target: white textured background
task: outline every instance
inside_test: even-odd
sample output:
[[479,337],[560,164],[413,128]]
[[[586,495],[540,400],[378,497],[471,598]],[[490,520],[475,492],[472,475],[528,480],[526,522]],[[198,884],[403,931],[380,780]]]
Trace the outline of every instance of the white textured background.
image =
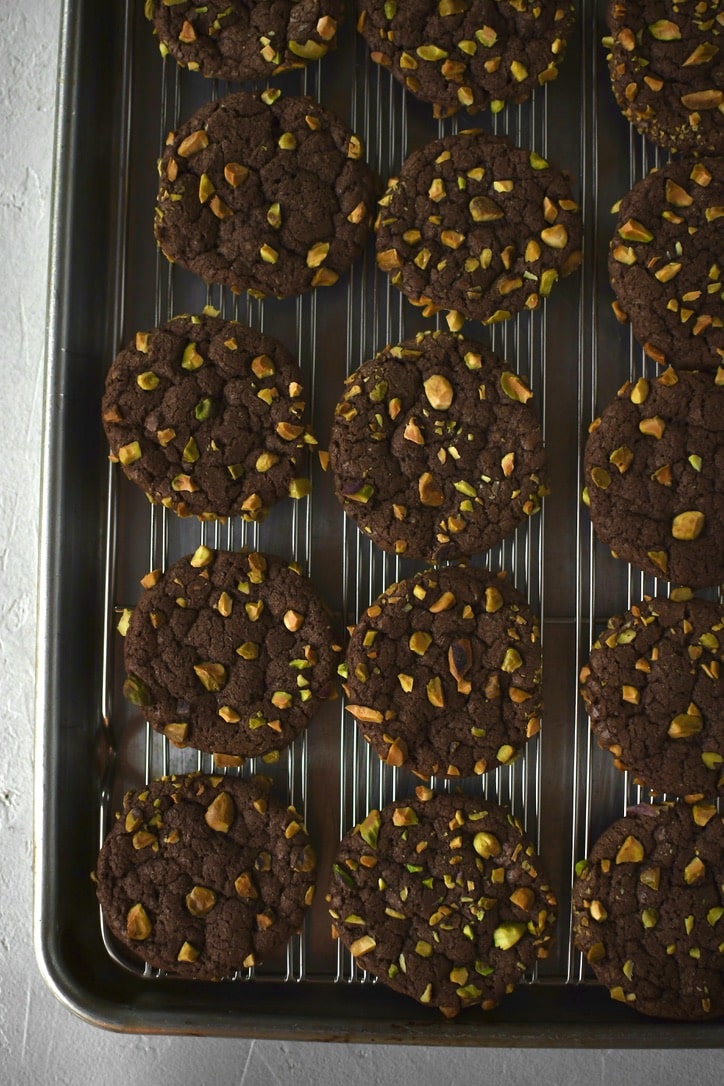
[[616,1052],[614,1035],[609,1050],[434,1049],[118,1035],[103,1032],[75,1018],[47,990],[35,964],[32,943],[32,759],[34,727],[35,624],[46,287],[59,0],[0,0],[0,257],[3,261],[0,276],[0,445],[3,470],[0,479],[0,875],[0,1082],[5,1086],[97,1086],[212,1084],[350,1086],[369,1084],[484,1083],[488,1086],[566,1085],[589,1086],[639,1081],[650,1086],[718,1086],[723,1080],[720,1052]]

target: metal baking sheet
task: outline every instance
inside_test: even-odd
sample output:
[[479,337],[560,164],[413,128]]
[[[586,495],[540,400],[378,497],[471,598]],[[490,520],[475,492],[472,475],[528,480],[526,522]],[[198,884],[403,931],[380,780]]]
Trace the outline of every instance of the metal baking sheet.
[[244,766],[272,773],[277,791],[302,808],[319,852],[319,890],[303,932],[273,961],[218,985],[184,982],[143,969],[123,957],[103,928],[90,877],[97,850],[123,792],[160,773],[211,767],[208,757],[169,747],[122,698],[122,648],[115,627],[119,610],[136,602],[141,576],[204,543],[234,549],[247,543],[300,561],[344,627],[386,586],[420,566],[382,554],[345,521],[327,476],[315,462],[311,497],[276,507],[262,525],[189,523],[152,506],[109,463],[98,411],[105,373],[117,349],[137,331],[207,304],[281,338],[298,356],[305,376],[315,431],[324,445],[344,375],[387,343],[431,326],[376,270],[372,240],[364,259],[336,286],[285,302],[236,298],[167,263],[157,252],[151,231],[158,155],[167,131],[205,100],[237,88],[183,71],[160,56],[139,0],[103,4],[65,0],[62,34],[48,315],[37,694],[35,938],[39,965],[50,987],[71,1010],[98,1026],[125,1031],[448,1045],[718,1047],[724,1042],[724,1025],[658,1022],[618,1005],[592,979],[570,938],[570,889],[574,864],[606,825],[642,796],[592,742],[576,679],[597,628],[657,584],[610,557],[596,542],[580,499],[583,444],[588,423],[628,376],[651,372],[651,365],[612,315],[606,265],[612,205],[662,154],[633,133],[613,102],[605,65],[603,0],[583,0],[560,77],[519,108],[438,122],[373,63],[355,30],[350,1],[339,50],[316,65],[277,80],[288,93],[309,93],[342,116],[365,141],[368,159],[383,180],[395,173],[408,151],[439,135],[476,124],[531,148],[570,172],[585,216],[585,260],[581,271],[559,284],[543,308],[487,330],[471,323],[464,330],[492,346],[530,380],[544,428],[552,488],[541,515],[478,561],[508,574],[542,616],[545,709],[542,729],[518,762],[465,785],[512,806],[538,844],[561,903],[555,949],[495,1012],[466,1011],[453,1022],[391,991],[359,969],[332,939],[323,895],[337,839],[369,809],[412,790],[414,777],[382,765],[359,737],[340,700],[324,707],[301,739],[274,765]]

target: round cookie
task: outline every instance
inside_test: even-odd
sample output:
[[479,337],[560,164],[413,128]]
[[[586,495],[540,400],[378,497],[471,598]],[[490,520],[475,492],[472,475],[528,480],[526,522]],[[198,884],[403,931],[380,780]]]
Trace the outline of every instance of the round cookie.
[[724,955],[722,951],[724,904],[724,823],[713,804],[679,805],[671,806],[641,806],[630,809],[629,814],[609,827],[592,847],[588,859],[577,864],[572,900],[575,944],[585,955],[599,982],[609,988],[611,997],[647,1015],[687,1020],[708,1019],[724,1014]]
[[208,283],[220,283],[236,293],[246,290],[257,296],[294,296],[318,286],[331,286],[361,254],[367,239],[376,192],[376,180],[363,159],[362,144],[343,121],[308,97],[285,96],[271,87],[258,96],[243,91],[207,103],[168,137],[159,166],[160,182],[155,221],[155,238],[167,258],[191,270]]
[[501,577],[474,567],[444,567],[419,573],[387,588],[363,614],[351,633],[346,655],[346,709],[356,718],[360,731],[386,764],[405,767],[424,778],[435,776],[455,778],[482,774],[516,759],[527,740],[539,731],[541,707],[541,652],[539,623],[522,595]]
[[314,439],[304,420],[305,406],[300,368],[288,350],[276,339],[233,321],[206,314],[176,317],[161,327],[141,332],[119,352],[107,374],[101,414],[112,458],[119,461],[126,475],[153,500],[184,516],[193,514],[203,519],[241,515],[245,520],[260,521],[274,503],[289,494],[297,498],[309,492],[308,479],[299,477],[298,462]]
[[617,556],[636,565],[646,573],[694,588],[718,584],[724,580],[724,368],[716,374],[683,371],[677,374],[671,367],[656,379],[624,383],[617,396],[592,423],[584,454],[585,494],[596,535]]
[[127,620],[124,651],[126,673],[124,694],[142,710],[152,726],[179,746],[190,746],[203,751],[249,758],[284,748],[299,735],[322,700],[334,696],[338,653],[325,607],[309,580],[280,558],[257,552],[214,551],[203,545],[168,568],[144,578],[145,591]]
[[678,369],[714,370],[724,362],[724,287],[722,257],[724,246],[724,159],[704,158],[673,161],[639,181],[619,204],[616,231],[610,245],[608,266],[611,283],[619,303],[614,308],[619,319],[630,318],[633,332],[646,351],[658,364],[670,363]]
[[435,794],[420,786],[415,798],[396,801],[380,810],[374,810],[340,842],[327,901],[333,920],[333,934],[349,949],[356,962],[393,989],[453,1017],[466,1007],[479,1005],[489,1011],[510,993],[537,959],[546,957],[554,931],[556,900],[534,849],[518,821],[506,809],[483,799],[460,794]]
[[156,969],[168,970],[185,978],[218,980],[258,964],[299,930],[315,890],[315,853],[299,813],[275,799],[265,778],[248,779],[193,774],[154,780],[141,790],[124,795],[123,809],[101,847],[96,870],[97,895],[110,931],[126,949]]
[[293,68],[304,67],[308,61],[319,59],[336,46],[337,25],[341,21],[343,6],[340,0],[206,0],[202,6],[190,0],[146,0],[146,16],[152,21],[163,55],[170,53],[181,66],[196,71],[209,78],[244,81],[265,78]]
[[623,113],[638,131],[662,147],[683,153],[724,154],[724,64],[722,58],[724,39],[724,17],[718,0],[702,0],[694,5],[671,0],[610,0],[606,16],[611,35],[603,41],[610,49],[608,60],[613,93]]
[[567,177],[534,152],[515,147],[505,139],[473,129],[437,139],[410,154],[380,201],[381,208],[376,221],[377,264],[412,303],[424,307],[424,316],[447,309],[449,326],[457,331],[466,317],[488,324],[509,318],[521,309],[534,309],[549,295],[556,280],[572,272],[581,262],[581,217]]
[[484,552],[510,534],[529,517],[538,512],[547,488],[542,434],[526,383],[482,344],[452,332],[425,333],[382,350],[347,379],[345,396],[336,406],[329,447],[336,494],[346,512],[375,543],[390,553],[434,561]]
[[702,599],[680,600],[647,597],[624,614],[611,619],[592,647],[589,663],[581,671],[581,693],[599,745],[613,754],[617,768],[631,771],[649,790],[688,796],[698,794],[713,796],[724,791],[724,718],[720,709],[724,699],[724,606]]
[[536,88],[556,78],[574,20],[574,7],[566,0],[450,0],[399,0],[394,5],[380,0],[358,0],[358,29],[367,41],[372,59],[384,67],[415,96],[433,105],[435,118],[446,117],[464,108],[470,113],[489,107],[496,113],[508,102],[519,103],[528,99]]

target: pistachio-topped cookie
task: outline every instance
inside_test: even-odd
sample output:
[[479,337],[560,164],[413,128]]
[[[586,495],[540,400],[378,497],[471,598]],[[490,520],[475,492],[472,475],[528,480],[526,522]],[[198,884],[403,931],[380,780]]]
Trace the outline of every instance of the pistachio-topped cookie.
[[581,216],[566,175],[532,151],[516,147],[505,139],[472,129],[432,141],[410,154],[382,197],[376,223],[377,265],[414,304],[424,307],[425,316],[447,309],[449,327],[459,329],[465,317],[489,324],[509,318],[521,309],[535,309],[550,293],[556,281],[576,269],[581,261]]
[[554,933],[556,900],[533,844],[512,814],[497,804],[459,793],[436,795],[422,785],[414,798],[395,801],[381,810],[373,809],[340,842],[327,899],[333,922],[333,934],[348,948],[357,963],[393,989],[451,1017],[474,1005],[490,1011],[523,979],[525,971],[546,954]]
[[712,373],[666,370],[658,378],[627,381],[589,429],[584,458],[585,494],[596,535],[617,556],[638,566],[648,574],[694,588],[721,584],[724,576],[724,366]]
[[619,319],[630,318],[635,336],[654,360],[683,369],[715,370],[724,363],[724,159],[708,158],[674,160],[638,182],[619,203],[616,229],[610,247],[608,268],[618,305],[614,307]]
[[539,732],[541,707],[541,652],[539,622],[521,593],[506,582],[505,578],[474,567],[452,566],[422,572],[389,587],[367,608],[352,631],[347,649],[345,688],[348,712],[355,718],[362,734],[386,764],[405,767],[422,777],[438,776],[452,778],[478,775],[516,760],[527,740]]
[[712,1019],[724,1014],[724,823],[714,804],[702,801],[691,805],[637,806],[608,828],[595,843],[586,859],[577,864],[572,898],[575,944],[585,955],[599,982],[608,988],[612,998],[644,1014],[682,1020]]
[[142,710],[153,727],[176,744],[218,754],[251,757],[286,748],[300,733],[321,701],[334,696],[338,654],[326,609],[310,581],[296,567],[269,553],[217,551],[204,546],[173,564],[163,573],[155,571],[144,578],[144,593],[124,623],[125,695]]
[[472,555],[488,550],[540,510],[542,497],[547,493],[544,446],[539,422],[530,402],[532,394],[525,381],[480,343],[457,334],[436,331],[386,347],[347,378],[345,394],[336,407],[329,448],[336,493],[346,512],[375,543],[391,553],[430,560]]
[[126,475],[151,498],[182,516],[195,515],[203,519],[241,515],[245,520],[260,521],[274,503],[288,495],[300,497],[309,492],[309,480],[299,474],[305,463],[304,450],[315,441],[305,422],[305,408],[301,372],[290,352],[277,340],[239,323],[204,314],[177,317],[159,328],[138,332],[116,357],[107,374],[101,414],[112,457],[120,463]]
[[337,28],[341,20],[343,7],[341,0],[208,0],[201,4],[189,0],[146,0],[145,9],[147,17],[152,21],[163,55],[171,54],[181,66],[196,71],[209,78],[244,81],[263,78],[291,69],[305,66],[307,62],[319,59],[336,46]]
[[191,270],[208,283],[221,283],[237,293],[245,289],[256,295],[293,296],[319,286],[331,286],[362,253],[370,225],[377,182],[364,160],[361,142],[343,121],[308,97],[284,96],[277,88],[269,88],[259,96],[243,91],[207,103],[169,135],[159,164],[160,182],[155,221],[155,237],[167,258]]
[[556,78],[574,20],[574,6],[567,0],[421,0],[357,0],[359,29],[369,46],[372,59],[390,71],[412,94],[433,105],[435,117],[447,117],[462,108],[471,113],[487,107],[496,113],[508,102],[518,103],[528,99],[536,88]]
[[608,60],[613,91],[622,112],[640,132],[661,146],[684,153],[722,154],[724,150],[724,15],[719,0],[702,0],[687,2],[679,0],[611,0],[606,11],[610,35],[603,43],[610,49]]
[[268,779],[260,777],[243,780],[231,777],[194,774],[151,781],[147,786],[124,795],[123,808],[101,847],[95,874],[98,898],[110,931],[126,950],[150,965],[187,978],[218,980],[258,964],[300,929],[315,890],[316,856],[300,814],[291,806],[285,806],[271,793]]
[[724,606],[700,598],[672,599],[647,597],[623,615],[613,617],[595,641],[588,662],[581,671],[581,692],[598,743],[613,754],[617,768],[631,771],[639,783],[653,791],[685,796],[697,794],[712,797],[724,790]]

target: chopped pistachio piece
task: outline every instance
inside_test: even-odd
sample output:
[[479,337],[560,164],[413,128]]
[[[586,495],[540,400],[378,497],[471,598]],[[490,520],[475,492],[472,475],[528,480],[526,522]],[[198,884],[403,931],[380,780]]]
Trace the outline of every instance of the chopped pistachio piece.
[[150,936],[152,929],[151,921],[144,907],[141,903],[135,903],[129,910],[126,917],[126,933],[129,938],[135,941],[143,941]]
[[495,946],[503,950],[509,950],[518,943],[525,933],[527,929],[527,924],[520,922],[507,922],[497,927],[493,933],[493,939]]

